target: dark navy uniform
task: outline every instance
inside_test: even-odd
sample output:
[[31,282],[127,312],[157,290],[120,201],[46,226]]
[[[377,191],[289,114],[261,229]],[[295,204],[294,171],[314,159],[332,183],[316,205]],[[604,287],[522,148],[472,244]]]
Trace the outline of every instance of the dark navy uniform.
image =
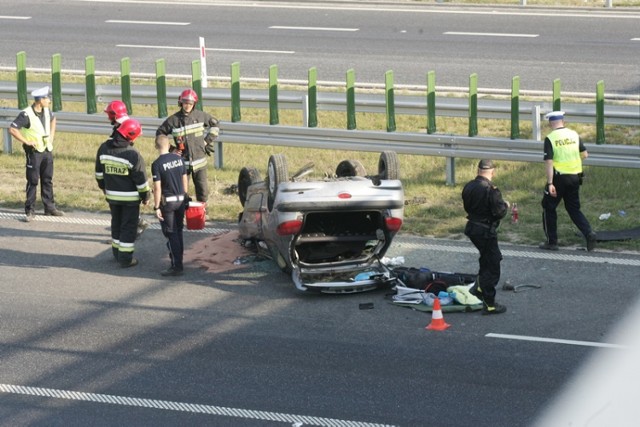
[[476,283],[477,289],[482,294],[482,298],[486,305],[493,306],[495,302],[495,288],[499,281],[501,272],[500,265],[502,258],[497,239],[497,229],[501,220],[507,214],[507,203],[503,200],[500,190],[488,179],[482,176],[478,176],[473,180],[467,183],[462,192],[462,198],[468,221],[465,228],[465,235],[469,237],[480,253],[478,279]]
[[149,191],[144,160],[138,151],[132,147],[131,142],[124,137],[118,132],[114,132],[113,137],[104,142],[100,147],[96,155],[95,174],[99,186],[104,192],[111,211],[111,228],[113,255],[123,268],[137,264],[133,257],[134,245],[137,235],[137,227],[140,210],[140,203],[149,200]]
[[183,227],[185,211],[185,194],[186,190],[183,186],[183,176],[187,174],[187,169],[181,156],[173,153],[166,153],[159,156],[152,164],[151,169],[154,183],[159,181],[161,185],[161,203],[159,207],[162,214],[161,228],[163,233],[168,240],[167,245],[169,251],[171,262],[171,269],[176,272],[181,272],[183,269],[183,254],[184,250],[183,237]]

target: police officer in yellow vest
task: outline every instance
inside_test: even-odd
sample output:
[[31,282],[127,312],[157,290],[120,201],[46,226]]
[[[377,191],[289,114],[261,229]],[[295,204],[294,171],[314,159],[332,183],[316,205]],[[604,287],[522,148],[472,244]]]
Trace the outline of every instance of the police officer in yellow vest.
[[596,244],[596,235],[580,208],[579,188],[582,183],[582,160],[588,158],[588,153],[578,134],[574,131],[565,127],[563,111],[554,111],[545,116],[552,130],[544,140],[544,157],[547,180],[542,202],[543,214],[543,226],[547,240],[539,248],[549,250],[558,250],[557,223],[557,214],[556,209],[562,199],[571,219],[585,237],[588,251],[592,251]]
[[29,107],[21,111],[10,127],[10,135],[23,144],[26,155],[26,198],[25,207],[26,221],[30,222],[34,217],[37,188],[40,181],[41,187],[41,198],[44,205],[45,215],[60,216],[65,214],[55,207],[52,178],[54,169],[52,152],[56,126],[56,119],[49,108],[50,100],[49,87],[47,86],[33,91],[34,103]]

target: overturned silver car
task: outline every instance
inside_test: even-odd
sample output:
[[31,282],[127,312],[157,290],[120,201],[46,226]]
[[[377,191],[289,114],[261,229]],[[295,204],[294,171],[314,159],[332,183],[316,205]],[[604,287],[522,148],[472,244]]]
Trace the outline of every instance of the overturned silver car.
[[365,291],[393,284],[395,278],[381,260],[403,223],[404,195],[399,173],[399,162],[395,152],[385,151],[380,154],[376,175],[368,175],[358,160],[346,160],[341,162],[332,176],[314,180],[304,178],[312,172],[313,164],[308,164],[290,178],[285,156],[281,154],[271,155],[268,161],[267,176],[263,181],[257,168],[245,167],[239,172],[238,191],[243,210],[239,219],[239,231],[242,238],[253,241],[286,272],[290,273],[296,288],[302,291],[318,291],[332,293],[348,293]]

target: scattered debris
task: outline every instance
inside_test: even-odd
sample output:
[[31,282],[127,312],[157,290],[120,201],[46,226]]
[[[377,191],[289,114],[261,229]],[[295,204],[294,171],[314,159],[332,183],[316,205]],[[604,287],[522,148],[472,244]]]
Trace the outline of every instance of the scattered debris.
[[599,216],[599,220],[604,221],[609,219],[611,215],[610,211],[609,213],[604,213]]
[[360,310],[364,310],[373,309],[374,307],[374,303],[370,302],[368,303],[361,303],[359,304],[359,308]]
[[540,289],[541,285],[530,284],[526,284],[518,285],[514,286],[509,280],[506,280],[501,288],[506,291],[511,291],[516,292],[528,290],[524,288],[529,288]]

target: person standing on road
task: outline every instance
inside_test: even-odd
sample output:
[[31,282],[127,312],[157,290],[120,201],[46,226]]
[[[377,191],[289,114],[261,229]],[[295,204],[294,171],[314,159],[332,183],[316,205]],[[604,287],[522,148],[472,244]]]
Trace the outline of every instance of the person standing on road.
[[26,186],[25,219],[27,223],[34,219],[37,188],[40,182],[41,188],[41,197],[44,208],[45,215],[61,216],[65,214],[56,208],[54,200],[53,183],[54,164],[53,159],[53,143],[56,130],[56,119],[49,107],[50,103],[49,86],[32,91],[34,103],[19,113],[15,120],[11,123],[9,131],[12,137],[21,142],[26,154]]
[[544,140],[544,156],[546,175],[546,185],[542,201],[543,215],[543,227],[546,237],[546,242],[540,245],[540,249],[553,250],[558,250],[557,221],[557,214],[556,209],[562,199],[571,219],[585,237],[588,251],[592,251],[596,244],[596,233],[592,231],[590,224],[580,209],[579,191],[583,178],[582,160],[588,158],[588,153],[578,134],[574,131],[565,127],[564,112],[560,111],[554,111],[545,116],[552,130]]
[[170,143],[168,137],[164,135],[157,135],[155,143],[159,156],[151,165],[153,185],[154,211],[160,222],[163,234],[167,239],[167,245],[172,266],[160,273],[163,276],[178,276],[183,274],[183,254],[184,250],[183,235],[185,204],[188,199],[186,192],[188,185],[187,170],[181,156],[169,152]]
[[[113,138],[119,126],[125,121],[129,119],[128,110],[125,103],[119,100],[114,100],[107,105],[103,111],[107,114],[110,123],[113,127],[111,137]],[[149,224],[144,218],[140,217],[138,220],[137,229],[137,238],[148,228]]]
[[495,302],[496,286],[499,281],[501,272],[500,265],[502,258],[498,243],[497,232],[501,219],[505,217],[510,205],[503,199],[500,191],[491,181],[494,176],[495,168],[492,161],[484,159],[479,162],[476,178],[465,185],[462,192],[462,198],[468,221],[464,232],[478,250],[480,254],[479,263],[479,272],[475,284],[469,291],[483,301],[482,314],[498,314],[506,312],[506,307]]
[[166,119],[157,130],[156,135],[172,135],[175,145],[169,150],[182,157],[189,174],[191,174],[194,184],[197,201],[206,203],[208,196],[207,173],[207,156],[211,156],[214,152],[214,141],[219,133],[218,120],[209,114],[194,108],[198,100],[197,94],[191,88],[182,92],[177,102],[181,109]]
[[99,188],[103,191],[110,208],[111,218],[112,252],[114,257],[123,268],[137,265],[138,261],[133,257],[136,235],[137,224],[140,212],[140,202],[147,206],[149,198],[149,187],[145,170],[144,160],[140,154],[133,146],[134,141],[142,132],[140,124],[137,120],[128,119],[118,127],[113,137],[104,142],[99,148],[96,156],[95,173]]

